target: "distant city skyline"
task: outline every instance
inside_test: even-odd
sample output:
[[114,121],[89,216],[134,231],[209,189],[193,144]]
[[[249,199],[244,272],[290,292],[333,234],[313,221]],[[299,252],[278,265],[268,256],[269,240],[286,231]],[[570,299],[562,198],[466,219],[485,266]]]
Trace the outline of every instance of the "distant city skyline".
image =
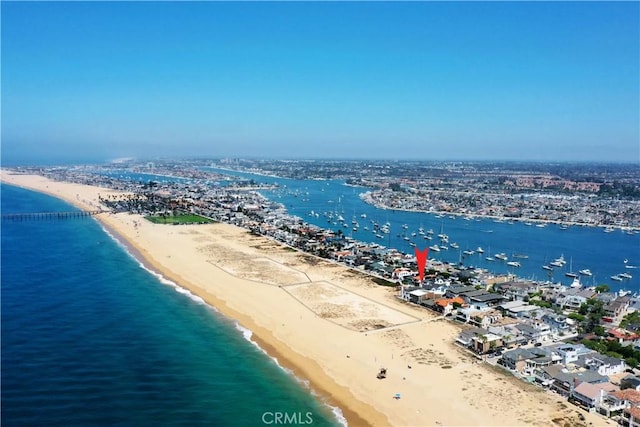
[[0,2],[2,26],[2,164],[102,161],[123,157],[145,158],[170,157],[368,158],[373,159],[570,161],[640,162],[640,3],[634,2],[62,2]]

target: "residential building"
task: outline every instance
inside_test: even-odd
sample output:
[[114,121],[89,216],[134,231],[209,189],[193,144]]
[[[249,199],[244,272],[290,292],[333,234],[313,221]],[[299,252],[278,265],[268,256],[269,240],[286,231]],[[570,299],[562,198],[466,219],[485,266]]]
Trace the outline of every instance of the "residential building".
[[604,396],[608,392],[613,392],[618,390],[618,388],[609,382],[599,383],[594,384],[583,381],[576,385],[571,392],[570,397],[571,400],[587,409],[591,409],[600,406]]

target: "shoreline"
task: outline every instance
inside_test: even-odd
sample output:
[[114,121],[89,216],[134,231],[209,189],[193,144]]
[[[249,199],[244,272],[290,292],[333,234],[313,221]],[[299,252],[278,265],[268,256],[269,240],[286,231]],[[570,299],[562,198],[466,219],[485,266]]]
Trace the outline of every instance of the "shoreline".
[[570,226],[600,228],[604,229],[609,228],[624,230],[640,231],[640,227],[628,225],[623,226],[619,225],[594,224],[571,221],[566,221],[539,219],[531,218],[513,217],[493,215],[489,215],[474,213],[465,213],[445,211],[431,211],[416,209],[394,207],[390,207],[383,204],[374,202],[368,197],[367,192],[359,193],[359,198],[365,203],[378,209],[394,211],[406,212],[423,213],[435,215],[450,215],[458,217],[471,217],[486,220],[497,220],[501,222],[506,222],[510,221],[522,223],[529,222],[539,224],[550,224]]
[[[294,356],[273,343],[276,339],[269,331],[259,326],[247,316],[228,307],[226,303],[212,295],[202,295],[202,290],[198,287],[169,271],[150,257],[145,249],[137,245],[135,241],[127,237],[102,217],[111,213],[102,213],[93,217],[117,242],[123,246],[130,256],[140,263],[147,269],[157,274],[199,297],[208,305],[218,311],[219,314],[251,332],[251,341],[261,349],[270,358],[275,359],[282,369],[289,371],[296,381],[300,380],[309,382],[306,388],[321,405],[327,407],[327,414],[340,423],[339,419],[333,411],[336,407],[349,425],[360,426],[372,426],[391,425],[384,415],[380,414],[373,416],[376,411],[354,403],[354,397],[350,395],[349,390],[341,390],[336,387],[329,378],[323,378],[322,368],[311,360],[297,360]],[[62,196],[55,192],[5,181],[4,172],[0,177],[0,182],[25,189],[42,193],[63,200],[80,209],[87,209],[87,205]],[[358,413],[363,409],[371,416],[364,418]],[[118,192],[110,189],[102,189],[106,192]]]
[[[251,332],[253,341],[284,368],[300,379],[309,381],[311,391],[320,403],[339,408],[350,425],[428,426],[440,423],[448,425],[521,425],[554,426],[552,419],[560,417],[566,421],[575,410],[563,409],[559,399],[541,393],[527,392],[521,400],[517,398],[525,386],[508,381],[481,364],[474,364],[451,343],[460,328],[438,320],[432,314],[397,301],[389,291],[372,284],[348,269],[297,253],[282,250],[282,246],[262,237],[251,236],[246,230],[226,224],[191,226],[152,225],[138,215],[101,213],[95,219],[130,249],[134,248],[138,254],[132,256],[154,271],[201,298],[225,316]],[[54,196],[81,208],[90,207],[98,194],[119,191],[47,180],[43,177],[8,175],[3,170],[0,178],[3,182]],[[353,319],[361,320],[363,313],[356,311],[361,305],[375,312],[374,320],[383,324],[381,329],[357,329]],[[348,301],[336,311],[322,312],[322,304],[336,303],[310,294],[324,290]],[[243,256],[260,263],[264,276],[247,278],[252,266],[241,261]],[[374,376],[382,365],[390,370],[386,380],[378,380]],[[607,425],[603,419],[584,413],[596,425]],[[417,322],[403,323],[410,316],[419,318]],[[391,399],[399,391],[403,394],[401,400]],[[341,317],[340,310],[354,310]]]

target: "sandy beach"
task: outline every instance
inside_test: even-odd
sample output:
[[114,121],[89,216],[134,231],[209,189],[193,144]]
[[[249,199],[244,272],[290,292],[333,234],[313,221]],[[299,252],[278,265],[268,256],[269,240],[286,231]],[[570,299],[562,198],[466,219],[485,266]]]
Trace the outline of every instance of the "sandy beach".
[[[423,309],[397,301],[393,290],[376,285],[364,274],[316,257],[301,253],[232,225],[214,224],[179,226],[153,224],[138,215],[103,213],[94,216],[118,238],[134,249],[148,266],[197,295],[253,333],[253,339],[282,365],[310,382],[312,388],[331,405],[339,406],[351,426],[546,426],[615,425],[613,421],[583,411],[554,395],[520,382],[509,374],[477,362],[453,343],[461,328]],[[50,194],[88,211],[99,208],[98,196],[118,193],[110,189],[56,182],[34,175],[12,175],[3,170],[0,175],[2,182]],[[387,378],[380,380],[375,376],[382,367],[387,368]],[[579,413],[587,421],[579,421]]]

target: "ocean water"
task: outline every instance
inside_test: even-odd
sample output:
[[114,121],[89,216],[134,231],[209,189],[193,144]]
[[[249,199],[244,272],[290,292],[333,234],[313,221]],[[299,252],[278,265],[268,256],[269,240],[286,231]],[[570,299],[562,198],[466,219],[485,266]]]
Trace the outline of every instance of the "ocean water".
[[[216,171],[253,179],[260,183],[279,184],[279,189],[261,193],[272,200],[284,204],[290,214],[296,215],[307,222],[327,229],[342,230],[345,235],[364,242],[376,243],[411,254],[415,251],[409,242],[414,242],[419,250],[439,242],[436,234],[442,233],[449,235],[449,242],[458,242],[459,250],[451,248],[439,252],[429,251],[429,259],[484,268],[496,274],[513,274],[524,279],[549,280],[570,285],[573,279],[564,274],[571,271],[576,273],[583,269],[590,269],[594,275],[580,277],[581,283],[586,286],[608,284],[612,290],[624,289],[640,294],[640,268],[630,269],[626,266],[640,267],[640,232],[629,236],[618,229],[610,233],[605,233],[602,228],[574,226],[565,230],[552,223],[542,228],[520,222],[497,222],[491,219],[480,219],[466,220],[460,217],[446,215],[441,217],[431,213],[427,213],[380,209],[365,203],[358,196],[368,188],[348,186],[341,180],[295,180],[208,168]],[[561,256],[566,260],[566,267],[549,272],[541,267]],[[504,253],[510,261],[521,262],[521,267],[512,267],[499,260],[487,261],[486,256]],[[381,225],[390,222],[390,232],[379,239],[373,231],[373,221]],[[328,213],[343,216],[348,227],[328,221]],[[434,230],[433,241],[426,240],[418,234],[421,226],[425,231]],[[611,277],[625,272],[633,276],[629,279],[614,281]],[[483,248],[484,254],[464,255],[464,250],[475,250],[479,247]],[[352,220],[359,224],[358,231],[353,231]],[[514,258],[513,255],[526,255],[527,258]]]
[[[144,268],[107,234],[95,220],[87,218],[64,220],[2,221],[1,244],[1,363],[1,417],[3,426],[28,425],[218,426],[253,426],[274,424],[276,413],[285,414],[300,425],[336,426],[341,424],[339,411],[330,408],[250,341],[250,332],[243,330],[197,298]],[[0,189],[2,213],[74,210],[68,204],[48,196],[3,184]]]

